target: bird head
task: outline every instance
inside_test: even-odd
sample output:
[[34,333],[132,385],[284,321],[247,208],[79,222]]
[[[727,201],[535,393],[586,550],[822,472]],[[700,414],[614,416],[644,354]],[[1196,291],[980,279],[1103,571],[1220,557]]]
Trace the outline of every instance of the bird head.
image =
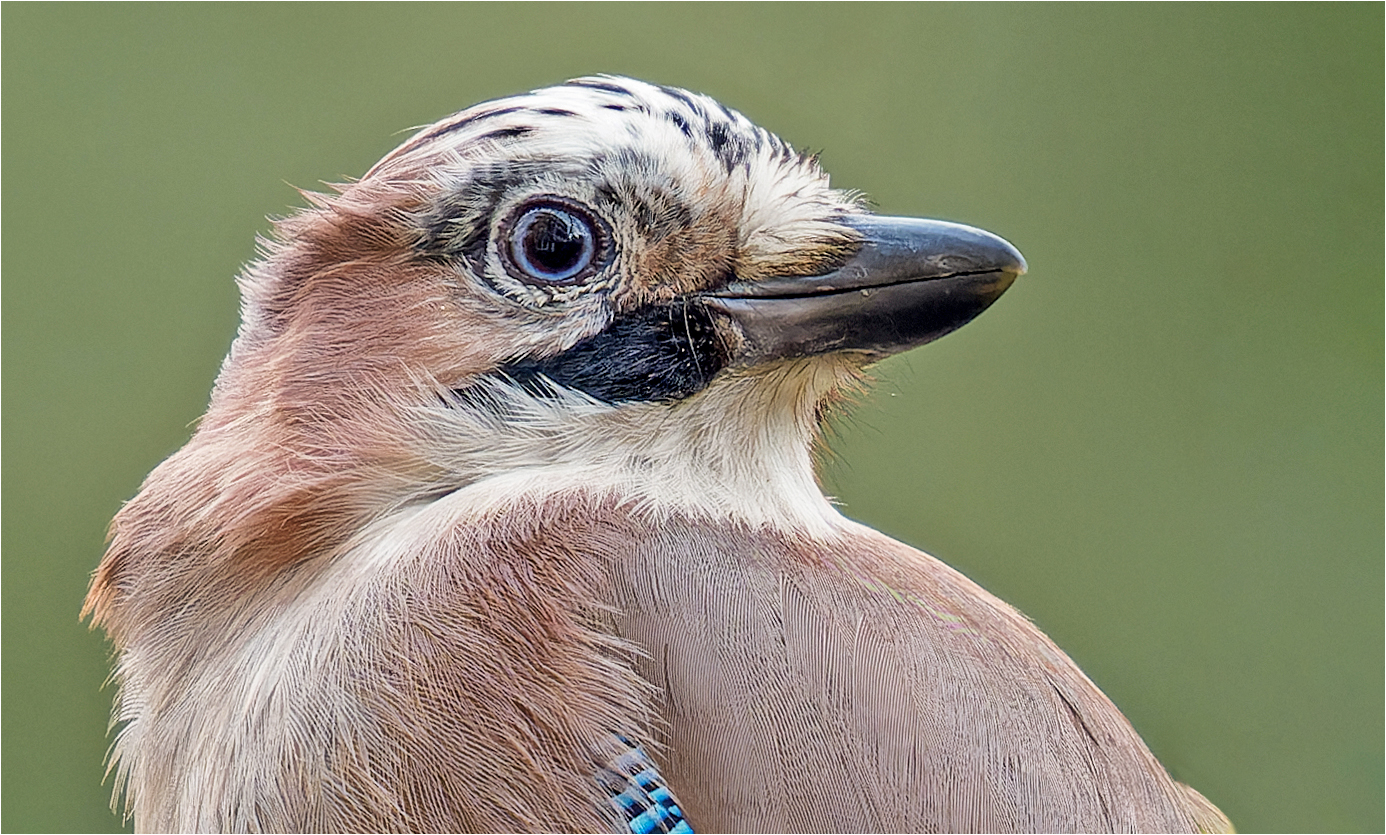
[[996,299],[1025,268],[1020,253],[998,237],[960,224],[877,216],[850,193],[832,188],[816,161],[708,97],[622,78],[595,77],[475,106],[419,131],[360,178],[328,195],[309,194],[310,207],[276,224],[275,237],[242,275],[243,323],[198,430],[187,446],[155,470],[113,524],[111,546],[87,602],[114,637],[153,623],[174,601],[242,595],[285,569],[328,557],[374,520],[489,479],[499,503],[507,480],[523,480],[526,495],[562,488],[600,490],[653,513],[668,507],[814,531],[832,512],[814,483],[810,452],[824,408],[874,361],[936,338],[968,322]]

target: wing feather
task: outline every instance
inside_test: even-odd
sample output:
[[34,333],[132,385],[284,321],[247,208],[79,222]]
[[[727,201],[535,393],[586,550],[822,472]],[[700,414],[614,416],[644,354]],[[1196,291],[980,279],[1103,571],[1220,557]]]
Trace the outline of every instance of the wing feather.
[[928,555],[851,522],[837,541],[797,540],[770,531],[686,523],[654,538],[636,538],[613,566],[617,633],[645,650],[637,671],[662,690],[665,773],[695,831],[1188,831],[1217,827],[1219,812],[1170,778],[1118,710],[1064,654],[1017,611]]

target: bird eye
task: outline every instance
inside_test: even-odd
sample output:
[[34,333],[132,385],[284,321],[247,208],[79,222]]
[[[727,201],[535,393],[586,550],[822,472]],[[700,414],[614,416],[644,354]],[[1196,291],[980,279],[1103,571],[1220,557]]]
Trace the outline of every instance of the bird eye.
[[578,207],[556,202],[542,202],[523,208],[508,226],[503,246],[516,277],[529,282],[553,285],[569,285],[579,283],[593,272],[601,247],[601,231],[592,217]]

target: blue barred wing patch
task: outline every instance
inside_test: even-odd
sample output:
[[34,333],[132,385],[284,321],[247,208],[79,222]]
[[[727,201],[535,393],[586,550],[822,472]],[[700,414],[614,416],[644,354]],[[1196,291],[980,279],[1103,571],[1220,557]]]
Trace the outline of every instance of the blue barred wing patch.
[[607,766],[598,772],[597,781],[609,794],[609,799],[614,809],[624,817],[629,832],[638,835],[650,833],[694,833],[685,819],[676,799],[660,774],[656,765],[641,747],[619,738],[626,747]]

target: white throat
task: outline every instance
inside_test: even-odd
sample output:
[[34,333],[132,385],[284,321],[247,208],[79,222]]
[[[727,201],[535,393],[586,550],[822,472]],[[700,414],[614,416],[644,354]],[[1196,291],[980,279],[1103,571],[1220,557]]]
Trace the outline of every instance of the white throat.
[[516,495],[534,497],[576,490],[608,495],[629,503],[634,510],[659,518],[673,513],[780,529],[818,537],[828,536],[842,518],[823,495],[814,477],[812,447],[818,432],[818,409],[825,398],[856,379],[856,364],[830,357],[788,362],[752,372],[724,374],[701,393],[675,404],[631,403],[612,406],[564,390],[538,396],[499,382],[469,392],[461,402],[418,410],[426,460],[462,492],[471,494],[477,510],[499,510]]

